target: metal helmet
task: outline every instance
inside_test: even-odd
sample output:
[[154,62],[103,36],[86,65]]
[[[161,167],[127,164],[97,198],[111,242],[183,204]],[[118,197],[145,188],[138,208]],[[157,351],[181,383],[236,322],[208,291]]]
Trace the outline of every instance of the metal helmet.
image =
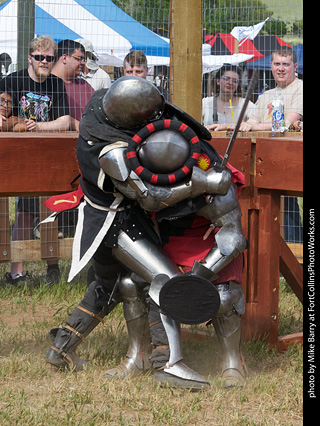
[[111,123],[117,127],[134,128],[142,125],[150,120],[160,118],[163,112],[165,104],[164,98],[152,83],[142,78],[134,76],[125,76],[115,81],[105,95],[102,101],[103,108],[107,118]]
[[187,140],[180,134],[171,130],[160,130],[150,135],[141,143],[137,153],[141,165],[147,168],[154,173],[168,173],[173,172],[182,167],[190,155],[190,146]]

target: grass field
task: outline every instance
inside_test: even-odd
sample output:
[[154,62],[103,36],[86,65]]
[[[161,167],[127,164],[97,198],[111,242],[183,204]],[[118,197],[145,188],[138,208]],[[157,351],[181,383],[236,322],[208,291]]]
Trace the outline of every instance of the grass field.
[[[116,365],[125,355],[128,341],[121,304],[110,314],[104,325],[96,328],[78,350],[79,355],[90,362],[90,368],[82,372],[58,371],[44,362],[44,356],[50,344],[48,333],[50,328],[63,324],[68,314],[82,298],[86,288],[85,272],[71,285],[64,282],[49,288],[44,286],[31,290],[27,288],[18,289],[6,288],[1,281],[0,292],[0,375],[1,379],[0,396],[0,426],[58,426],[62,425],[75,426],[93,425],[160,426],[212,426],[302,425],[302,349],[299,345],[291,347],[285,354],[270,350],[264,343],[251,341],[243,343],[243,353],[249,373],[245,386],[226,391],[219,376],[220,368],[219,348],[215,338],[199,342],[188,340],[183,343],[185,363],[210,380],[211,388],[197,393],[181,389],[161,387],[154,382],[151,374],[122,381],[105,379],[103,371]],[[302,331],[302,308],[286,283],[281,279],[281,287],[279,321],[282,335]],[[29,270],[44,268],[40,263],[27,265]],[[63,277],[67,275],[69,261],[63,261]],[[0,267],[1,278],[8,268],[7,264]]]
[[303,0],[261,0],[261,2],[267,6],[269,10],[273,12],[273,18],[283,20],[288,22],[292,22],[296,20],[303,20]]

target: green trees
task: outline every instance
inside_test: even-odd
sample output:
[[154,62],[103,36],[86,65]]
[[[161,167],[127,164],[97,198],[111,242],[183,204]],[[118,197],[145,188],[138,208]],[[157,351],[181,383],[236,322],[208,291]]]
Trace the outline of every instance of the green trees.
[[[265,1],[261,0],[202,0],[203,8],[203,28],[207,34],[226,33],[230,33],[235,26],[250,26],[263,21],[269,17],[260,34],[278,35],[283,36],[287,34],[302,35],[302,21],[297,20],[293,21],[288,14],[294,7],[290,6],[290,1],[277,6],[277,13],[274,13],[273,8],[267,5]],[[169,37],[170,0],[113,0],[114,3],[128,14],[141,23],[158,34]],[[284,13],[279,17],[279,10]]]

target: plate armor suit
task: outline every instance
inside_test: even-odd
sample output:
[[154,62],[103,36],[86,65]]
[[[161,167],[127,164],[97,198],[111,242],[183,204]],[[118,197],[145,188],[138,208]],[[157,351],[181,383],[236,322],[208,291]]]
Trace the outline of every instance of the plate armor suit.
[[[198,389],[209,385],[208,381],[183,363],[179,324],[197,324],[212,320],[223,354],[223,375],[226,386],[241,384],[245,377],[245,368],[240,355],[241,318],[245,308],[241,279],[243,260],[242,254],[247,244],[241,229],[241,213],[238,201],[238,188],[243,182],[242,174],[230,166],[224,170],[219,169],[220,156],[207,141],[211,139],[210,133],[190,116],[163,98],[154,85],[138,77],[121,77],[107,90],[103,89],[96,92],[87,105],[80,123],[80,131],[76,152],[81,174],[80,185],[75,195],[80,202],[69,281],[91,260],[94,275],[82,300],[67,319],[65,324],[50,331],[52,345],[46,355],[46,361],[59,368],[70,367],[80,370],[87,364],[75,354],[76,348],[116,305],[122,301],[129,337],[129,347],[125,359],[116,367],[106,372],[107,377],[122,378],[138,374],[152,367],[155,380],[176,385]],[[56,196],[48,201],[47,207],[54,208]]]

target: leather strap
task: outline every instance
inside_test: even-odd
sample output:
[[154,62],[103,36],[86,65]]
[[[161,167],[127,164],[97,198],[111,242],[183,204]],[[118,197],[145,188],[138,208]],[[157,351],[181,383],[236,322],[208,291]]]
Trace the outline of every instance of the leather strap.
[[83,335],[76,330],[69,326],[70,325],[66,325],[63,327],[71,331],[79,338],[84,342],[85,342],[85,339]]
[[160,321],[155,321],[149,324],[149,326],[150,328],[155,325],[160,323]]
[[104,322],[103,318],[100,317],[96,314],[87,310],[79,305],[76,308],[86,313],[94,318],[95,318],[101,322],[103,325],[104,323]]
[[73,361],[72,360],[68,355],[66,352],[62,351],[61,351],[57,348],[53,346],[51,346],[52,349],[56,351],[59,355],[61,355],[67,360],[69,364],[73,365]]

